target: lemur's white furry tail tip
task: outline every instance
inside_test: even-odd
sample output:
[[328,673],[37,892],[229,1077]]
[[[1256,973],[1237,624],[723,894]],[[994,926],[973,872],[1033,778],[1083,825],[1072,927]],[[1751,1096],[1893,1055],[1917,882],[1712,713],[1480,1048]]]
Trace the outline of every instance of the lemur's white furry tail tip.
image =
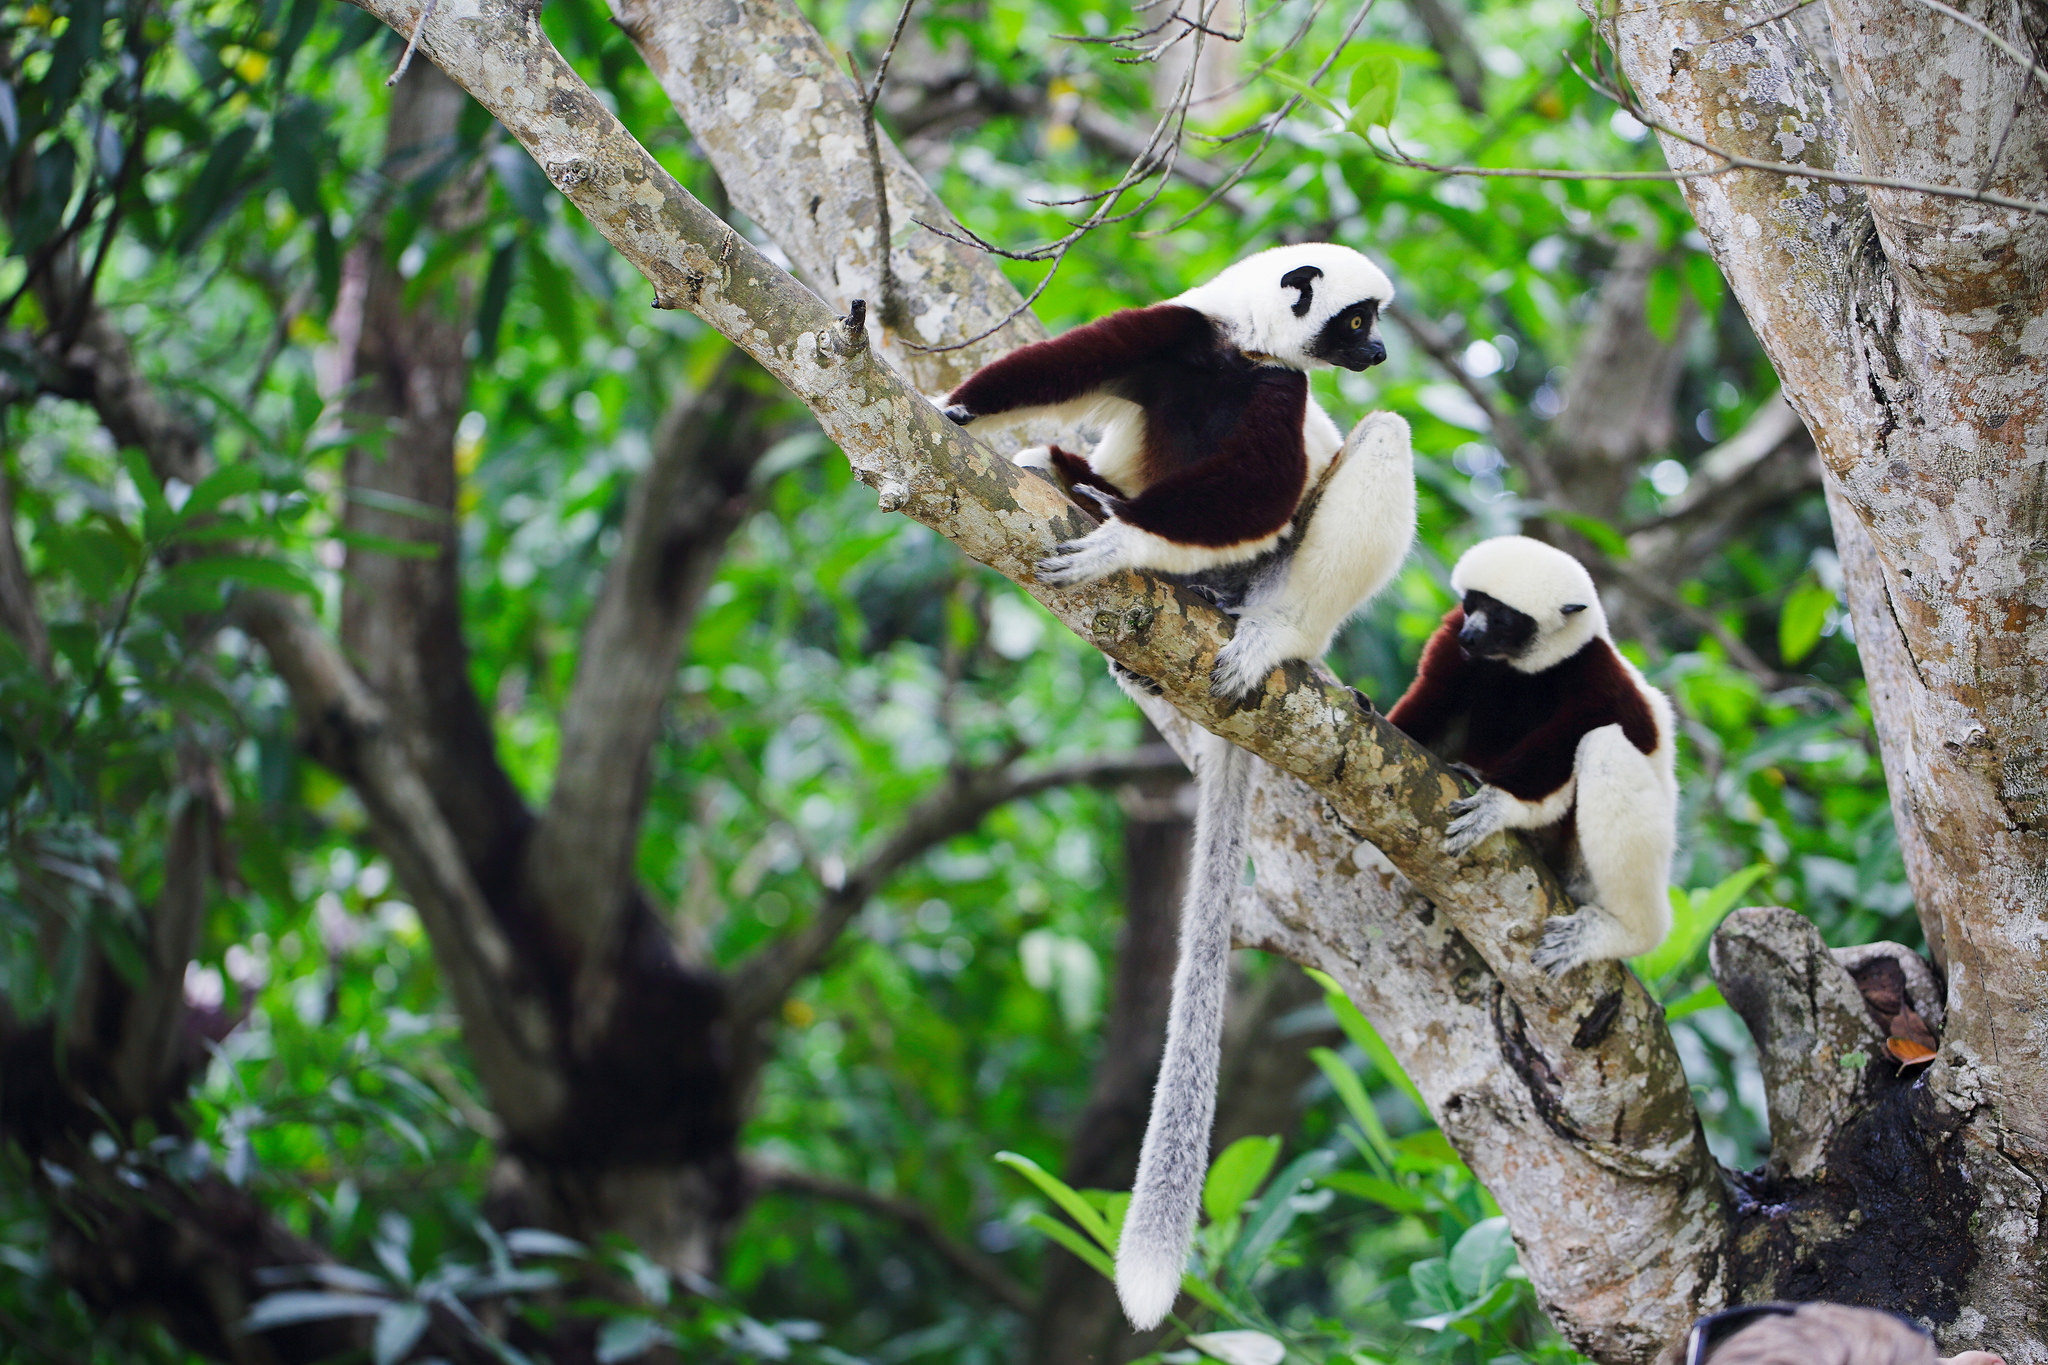
[[1136,1331],[1149,1331],[1160,1323],[1171,1309],[1179,1292],[1186,1260],[1186,1250],[1147,1245],[1127,1237],[1120,1243],[1116,1266],[1116,1288],[1125,1314]]

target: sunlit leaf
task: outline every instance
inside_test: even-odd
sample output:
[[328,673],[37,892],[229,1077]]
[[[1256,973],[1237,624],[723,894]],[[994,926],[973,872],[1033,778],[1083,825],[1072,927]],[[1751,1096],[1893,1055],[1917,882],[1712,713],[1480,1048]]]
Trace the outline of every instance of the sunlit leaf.
[[1219,1154],[1211,1165],[1203,1189],[1203,1204],[1209,1218],[1218,1224],[1233,1217],[1269,1174],[1277,1160],[1282,1144],[1278,1136],[1240,1138]]

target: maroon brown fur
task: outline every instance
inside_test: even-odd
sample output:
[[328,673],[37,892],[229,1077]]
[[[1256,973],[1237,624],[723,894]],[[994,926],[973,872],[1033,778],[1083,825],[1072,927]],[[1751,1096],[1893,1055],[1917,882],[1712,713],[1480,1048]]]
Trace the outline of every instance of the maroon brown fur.
[[1468,763],[1487,782],[1525,801],[1539,801],[1560,789],[1571,777],[1579,743],[1592,730],[1618,723],[1629,742],[1646,755],[1657,748],[1658,736],[1650,705],[1608,641],[1597,638],[1569,658],[1540,673],[1523,673],[1498,660],[1468,658],[1456,639],[1464,621],[1463,608],[1453,608],[1427,642],[1415,681],[1387,716],[1390,722],[1449,761]]
[[[1221,337],[1211,319],[1193,309],[1171,304],[1115,313],[1054,339],[1022,348],[988,365],[957,388],[946,400],[980,417],[1026,408],[1069,402],[1097,391],[1129,401],[1144,411],[1144,428],[1139,460],[1144,485],[1117,515],[1130,524],[1179,544],[1218,548],[1269,538],[1288,525],[1306,489],[1308,467],[1303,435],[1308,395],[1308,378],[1299,371],[1254,363]],[[1098,478],[1079,479],[1063,466],[1071,482],[1110,487]]]

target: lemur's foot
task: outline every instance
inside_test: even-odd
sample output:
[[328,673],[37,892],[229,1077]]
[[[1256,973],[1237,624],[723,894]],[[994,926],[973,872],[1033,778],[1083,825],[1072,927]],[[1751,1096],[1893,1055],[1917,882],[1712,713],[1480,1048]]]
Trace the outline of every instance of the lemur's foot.
[[1590,940],[1595,936],[1594,918],[1601,912],[1588,908],[1571,915],[1547,919],[1539,945],[1532,956],[1535,965],[1554,976],[1561,976],[1578,966],[1595,959]]
[[1262,690],[1266,679],[1283,660],[1264,627],[1257,619],[1239,618],[1236,635],[1219,652],[1212,670],[1210,691],[1213,696],[1243,703]]
[[1125,544],[1126,527],[1124,523],[1110,520],[1078,539],[1058,544],[1053,555],[1039,561],[1035,568],[1039,581],[1054,587],[1069,587],[1095,580],[1125,566],[1127,558]]
[[964,405],[954,404],[942,408],[942,415],[954,423],[963,426],[972,422],[978,415]]
[[1156,681],[1129,668],[1114,660],[1109,660],[1109,668],[1113,677],[1127,693],[1136,690],[1155,697],[1163,695],[1164,690]]
[[1477,793],[1452,802],[1448,808],[1455,817],[1446,829],[1445,851],[1456,858],[1462,856],[1505,826],[1506,794],[1497,788],[1483,785]]

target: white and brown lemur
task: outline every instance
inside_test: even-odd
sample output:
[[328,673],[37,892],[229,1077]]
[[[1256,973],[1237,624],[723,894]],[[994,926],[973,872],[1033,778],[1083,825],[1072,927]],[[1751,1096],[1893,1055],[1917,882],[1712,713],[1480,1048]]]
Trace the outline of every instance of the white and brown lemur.
[[1484,783],[1478,792],[1454,803],[1446,850],[1458,857],[1502,828],[1534,830],[1565,876],[1578,912],[1550,919],[1533,958],[1557,975],[1586,962],[1637,956],[1659,945],[1672,926],[1667,887],[1678,813],[1671,703],[1614,649],[1593,581],[1570,554],[1524,536],[1504,536],[1480,542],[1459,558],[1450,580],[1463,602],[1447,614],[1425,647],[1417,677],[1387,718],[1418,742],[1473,770]]
[[[1409,550],[1417,516],[1408,424],[1391,413],[1373,413],[1346,438],[1309,393],[1308,372],[1328,365],[1362,371],[1387,357],[1375,324],[1394,289],[1382,271],[1353,249],[1305,243],[1258,253],[1165,304],[1119,312],[991,363],[947,395],[945,412],[958,423],[1055,417],[1101,430],[1086,460],[1056,447],[1031,447],[1014,458],[1047,471],[1102,509],[1108,519],[1037,565],[1040,581],[1068,587],[1126,568],[1156,570],[1192,582],[1236,620],[1211,672],[1212,693],[1241,703],[1260,692],[1273,669],[1290,660],[1320,658],[1339,628],[1391,579]],[[1150,1329],[1170,1310],[1184,1274],[1208,1160],[1235,893],[1242,882],[1251,756],[1223,739],[1205,735],[1194,756],[1200,796],[1165,1051],[1116,1264],[1118,1293],[1132,1323]],[[1126,687],[1143,681],[1118,671]]]

